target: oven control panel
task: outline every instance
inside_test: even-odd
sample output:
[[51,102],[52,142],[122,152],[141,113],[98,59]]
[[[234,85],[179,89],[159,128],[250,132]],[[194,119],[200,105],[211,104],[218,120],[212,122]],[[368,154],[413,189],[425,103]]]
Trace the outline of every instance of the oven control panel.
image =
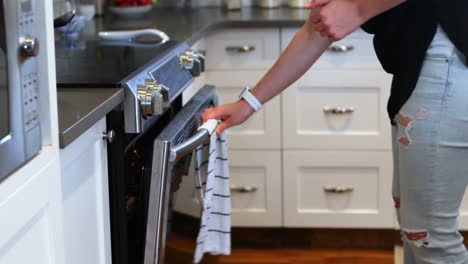
[[186,43],[178,43],[171,49],[164,54],[156,58],[138,72],[123,81],[124,88],[127,89],[124,105],[125,127],[126,133],[141,133],[145,127],[145,123],[154,117],[160,116],[170,108],[172,102],[181,95],[184,90],[193,82],[194,77],[199,76],[204,69],[204,56],[194,51],[190,50]]

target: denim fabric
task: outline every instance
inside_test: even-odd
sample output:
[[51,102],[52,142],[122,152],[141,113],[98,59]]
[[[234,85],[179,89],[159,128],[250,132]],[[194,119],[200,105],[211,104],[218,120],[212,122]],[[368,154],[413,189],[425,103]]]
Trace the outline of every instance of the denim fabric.
[[396,204],[398,219],[401,227],[405,253],[404,254],[405,264],[425,263],[436,264],[468,263],[468,254],[463,242],[463,238],[458,231],[458,220],[460,206],[468,180],[468,70],[465,59],[439,27],[426,55],[416,88],[395,119],[397,125],[392,127],[394,160],[393,196],[399,200]]

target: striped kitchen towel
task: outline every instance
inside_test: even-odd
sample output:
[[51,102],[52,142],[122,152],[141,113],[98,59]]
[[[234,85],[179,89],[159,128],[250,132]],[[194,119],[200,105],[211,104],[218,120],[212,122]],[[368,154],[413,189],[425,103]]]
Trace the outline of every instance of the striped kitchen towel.
[[196,148],[196,170],[197,180],[196,187],[199,191],[200,203],[203,207],[200,230],[198,235],[194,259],[194,263],[198,263],[202,260],[204,253],[209,253],[213,255],[230,255],[231,249],[231,210],[230,187],[229,169],[228,165],[226,131],[219,136],[214,131],[210,138],[210,142]]

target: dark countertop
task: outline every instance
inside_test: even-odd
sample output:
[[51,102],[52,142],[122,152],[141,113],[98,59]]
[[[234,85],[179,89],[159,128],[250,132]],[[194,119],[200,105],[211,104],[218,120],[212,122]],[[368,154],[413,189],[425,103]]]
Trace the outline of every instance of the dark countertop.
[[[179,9],[156,8],[142,18],[134,19],[124,19],[111,16],[99,17],[88,23],[81,36],[85,40],[95,39],[97,32],[111,30],[122,30],[148,28],[155,28],[166,32],[173,40],[186,42],[190,45],[194,44],[213,30],[227,28],[289,27],[300,27],[310,14],[309,10],[284,8],[274,9],[244,8],[239,11],[224,11],[220,8]],[[117,106],[124,101],[124,90],[117,88],[59,88],[58,95],[59,129],[60,147],[64,148],[72,142]]]
[[144,17],[137,19],[124,19],[112,16],[95,19],[96,25],[95,31],[110,30],[139,29],[148,27],[158,29],[167,33],[171,39],[178,41],[185,41],[192,44],[204,37],[208,33],[213,30],[234,27],[240,28],[269,27],[298,27],[303,24],[310,14],[310,10],[300,9],[290,9],[285,7],[276,9],[244,8],[239,11],[224,11],[220,8],[212,7],[210,8],[184,9],[156,8]]
[[57,93],[58,101],[59,131],[59,136],[60,148],[64,148],[104,117],[113,109],[119,105],[124,99],[124,90],[120,88],[59,88]]

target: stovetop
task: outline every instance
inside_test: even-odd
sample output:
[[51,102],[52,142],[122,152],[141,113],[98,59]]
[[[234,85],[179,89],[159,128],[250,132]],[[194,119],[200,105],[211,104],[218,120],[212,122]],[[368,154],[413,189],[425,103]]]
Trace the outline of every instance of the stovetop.
[[56,42],[57,87],[118,87],[123,80],[133,73],[158,57],[163,55],[170,49],[179,43],[174,41],[157,44],[119,43],[104,42],[97,40],[75,42],[71,40],[61,40]]

